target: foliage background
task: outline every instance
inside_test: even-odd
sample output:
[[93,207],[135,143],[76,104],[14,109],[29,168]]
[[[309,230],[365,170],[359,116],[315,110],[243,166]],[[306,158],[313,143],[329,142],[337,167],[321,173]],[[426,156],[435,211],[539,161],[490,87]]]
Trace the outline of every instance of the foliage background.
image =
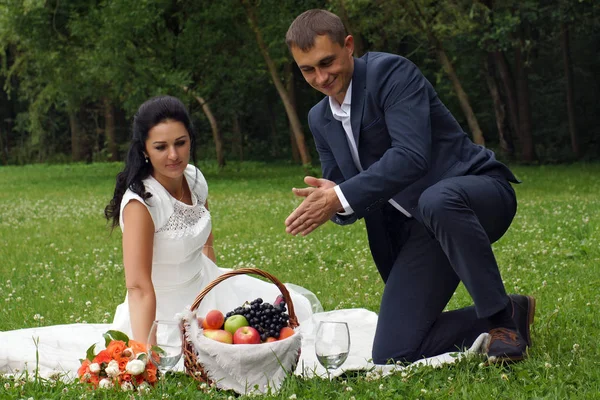
[[[181,97],[188,105],[200,135],[198,148],[201,159],[238,160],[284,160],[294,163],[303,162],[290,135],[289,118],[273,79],[283,82],[301,123],[310,158],[317,159],[306,123],[307,112],[322,96],[305,83],[284,44],[285,31],[296,15],[309,8],[326,8],[341,16],[358,43],[356,56],[368,51],[384,51],[402,55],[417,63],[469,135],[475,136],[480,129],[487,146],[497,150],[501,159],[531,163],[549,163],[598,158],[600,115],[598,108],[600,85],[596,71],[600,69],[600,3],[593,0],[496,1],[434,0],[308,0],[296,1],[254,0],[66,0],[0,0],[0,164],[113,160],[123,159],[131,118],[138,106],[150,96],[167,93]],[[278,76],[270,74],[249,21],[249,10],[253,12],[267,52]],[[211,109],[224,148],[219,155],[208,116],[194,96],[200,96]],[[455,84],[462,86],[479,127],[468,121]],[[438,57],[444,53],[456,73],[453,80]],[[491,94],[488,77],[500,90],[497,99]],[[494,110],[495,98],[507,117],[502,117]],[[509,69],[506,79],[499,72],[503,64]],[[503,144],[500,133],[509,143]]]

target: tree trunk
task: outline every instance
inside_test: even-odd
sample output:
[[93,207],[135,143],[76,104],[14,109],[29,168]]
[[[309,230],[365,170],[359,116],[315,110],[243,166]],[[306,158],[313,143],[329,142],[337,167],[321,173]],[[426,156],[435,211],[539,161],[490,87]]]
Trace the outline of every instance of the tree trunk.
[[451,62],[448,57],[440,41],[431,34],[429,34],[429,39],[435,46],[437,56],[445,71],[448,75],[452,83],[460,104],[462,110],[466,118],[473,137],[473,141],[478,144],[485,146],[485,141],[476,117],[472,109],[467,95],[463,88]]
[[506,131],[506,116],[505,107],[499,92],[495,77],[494,71],[492,67],[493,63],[492,57],[489,53],[484,63],[485,74],[488,87],[493,101],[499,138],[500,148],[505,155],[510,158],[514,155],[514,149],[510,135],[510,133]]
[[[286,89],[293,107],[296,109],[296,101],[294,79],[294,74],[293,63],[288,63],[285,65],[286,83]],[[290,123],[289,131],[290,143],[292,156],[292,160],[296,163],[300,163],[301,161],[293,130]]]
[[244,144],[244,140],[242,132],[239,121],[239,116],[235,113],[233,120],[232,128],[234,135],[234,139],[238,144],[238,152],[239,160],[241,163],[244,159],[244,154],[243,150]]
[[70,110],[69,115],[69,119],[71,134],[71,155],[72,161],[77,162],[83,160],[83,150],[82,152],[83,144],[83,137],[81,128],[79,120],[76,112]]
[[191,94],[201,106],[203,111],[210,123],[213,137],[213,140],[215,144],[216,155],[219,168],[223,168],[226,164],[223,151],[223,142],[222,135],[220,131],[218,126],[217,121],[208,104],[202,97],[194,93],[187,87],[183,87],[184,91]]
[[522,32],[520,32],[519,44],[515,48],[516,91],[517,93],[517,102],[519,110],[519,126],[521,149],[521,157],[523,162],[533,162],[536,158],[531,127],[531,117],[530,100],[528,86],[528,71],[523,58],[522,49],[523,45]]
[[354,30],[348,16],[346,7],[343,0],[334,0],[332,1],[337,9],[337,13],[345,26],[348,33],[352,35],[354,39],[354,55],[357,57],[363,56],[365,47],[364,42],[362,35],[358,32]]
[[504,54],[500,51],[495,51],[491,53],[502,83],[502,87],[505,92],[509,126],[515,138],[520,138],[519,121],[519,116],[517,100],[514,81]]
[[567,24],[563,22],[561,25],[561,41],[563,57],[564,70],[566,81],[566,96],[569,128],[572,150],[576,157],[577,158],[581,158],[582,154],[579,142],[578,132],[577,132],[575,116],[574,91],[573,73],[572,64],[570,53],[569,32],[569,28]]
[[118,161],[119,157],[118,148],[116,140],[115,120],[114,109],[112,104],[110,100],[106,97],[103,98],[104,112],[104,117],[105,127],[104,131],[107,144],[108,150],[110,154],[109,159],[111,161]]
[[264,42],[253,7],[248,0],[241,0],[245,8],[251,28],[254,31],[259,48],[264,58],[274,84],[283,103],[288,117],[293,130],[303,165],[309,165],[311,161],[310,155],[306,147],[304,135],[302,131],[302,127],[295,108],[293,107],[285,88],[280,79],[275,65],[268,52],[267,46]]

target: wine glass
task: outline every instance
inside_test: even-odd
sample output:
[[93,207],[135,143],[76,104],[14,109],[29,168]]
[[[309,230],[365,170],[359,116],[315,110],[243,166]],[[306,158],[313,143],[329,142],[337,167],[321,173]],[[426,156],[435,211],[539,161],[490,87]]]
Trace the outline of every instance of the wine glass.
[[182,356],[183,342],[182,332],[178,321],[160,320],[154,320],[148,338],[148,352],[151,361],[157,368],[163,376],[178,363]]
[[321,321],[318,327],[315,340],[315,352],[318,360],[322,366],[326,369],[329,377],[329,371],[340,367],[347,359],[350,347],[350,336],[348,326],[345,322]]

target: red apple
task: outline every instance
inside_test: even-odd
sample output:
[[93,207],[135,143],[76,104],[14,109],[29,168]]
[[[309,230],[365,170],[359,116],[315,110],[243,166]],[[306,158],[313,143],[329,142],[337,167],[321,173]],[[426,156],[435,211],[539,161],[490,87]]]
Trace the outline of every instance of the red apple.
[[218,329],[206,329],[203,331],[203,335],[211,339],[224,343],[231,344],[233,343],[233,339],[232,334],[224,330]]
[[234,314],[227,318],[224,325],[224,329],[229,332],[233,335],[239,328],[244,326],[248,326],[249,324],[246,318],[242,315]]
[[224,316],[222,312],[218,310],[210,310],[206,315],[202,323],[202,329],[212,329],[217,330],[222,328],[225,320]]
[[295,333],[293,329],[289,327],[283,327],[280,331],[279,336],[279,340],[281,340],[291,336]]
[[249,326],[244,326],[239,328],[238,328],[233,336],[233,344],[261,344],[260,333],[256,329]]

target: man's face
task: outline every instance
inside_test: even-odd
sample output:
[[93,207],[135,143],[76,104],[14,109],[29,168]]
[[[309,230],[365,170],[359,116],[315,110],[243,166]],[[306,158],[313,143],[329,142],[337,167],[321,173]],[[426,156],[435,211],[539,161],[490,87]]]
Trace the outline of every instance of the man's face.
[[306,52],[292,45],[291,51],[294,59],[297,63],[305,79],[311,86],[325,95],[334,97],[341,105],[351,80],[353,73],[354,61],[352,56],[353,52],[353,39],[351,35],[347,36],[343,47],[338,44],[333,42],[327,35],[320,35],[315,38],[314,46]]

